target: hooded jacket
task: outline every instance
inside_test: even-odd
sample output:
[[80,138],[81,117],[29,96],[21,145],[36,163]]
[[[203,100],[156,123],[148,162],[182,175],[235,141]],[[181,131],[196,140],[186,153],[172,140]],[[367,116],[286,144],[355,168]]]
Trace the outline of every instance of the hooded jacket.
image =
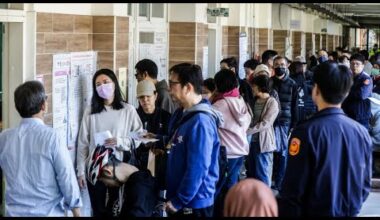
[[[178,109],[174,112],[169,124],[169,131],[171,138],[169,142],[170,147],[167,166],[167,197],[172,203],[175,208],[179,210],[183,208],[194,208],[196,209],[210,207],[214,202],[214,197],[216,185],[219,178],[219,168],[218,159],[220,147],[220,143],[218,135],[218,126],[223,124],[222,114],[211,108],[210,102],[204,99],[199,103],[184,112],[182,107]],[[189,119],[182,121],[188,114],[193,114]]]
[[226,97],[219,100],[213,104],[213,108],[221,112],[225,121],[224,125],[219,127],[219,135],[222,146],[226,146],[227,154],[227,158],[237,158],[248,154],[249,150],[249,145],[245,134],[250,124],[251,118],[246,105],[242,97]]
[[168,84],[167,83],[165,80],[160,80],[162,81],[157,82],[155,86],[156,86],[156,89],[158,96],[157,95],[156,106],[157,106],[166,111],[170,113],[172,113],[176,110],[177,106],[173,101],[171,97],[170,97]]

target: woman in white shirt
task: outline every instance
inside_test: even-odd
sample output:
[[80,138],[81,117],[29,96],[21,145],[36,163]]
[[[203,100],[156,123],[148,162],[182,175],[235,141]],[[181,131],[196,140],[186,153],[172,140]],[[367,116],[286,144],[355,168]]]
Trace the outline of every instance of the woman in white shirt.
[[[90,152],[96,147],[94,135],[99,132],[104,132],[109,131],[113,137],[105,140],[104,145],[115,149],[115,155],[119,160],[123,161],[124,151],[129,151],[132,142],[129,136],[131,132],[139,132],[143,130],[142,123],[134,107],[123,100],[118,82],[115,74],[112,70],[106,69],[100,69],[94,74],[92,83],[93,87],[93,93],[91,102],[91,106],[87,107],[84,112],[78,138],[77,167],[78,182],[81,189],[88,186],[93,212],[93,216],[97,217],[100,216],[102,217],[107,215],[106,202],[107,187],[100,181],[93,185],[89,182],[85,182],[85,162],[88,157]],[[118,189],[108,190],[110,198],[107,203],[112,205],[111,200],[117,198],[111,198],[117,196]],[[137,142],[136,147],[140,144]]]

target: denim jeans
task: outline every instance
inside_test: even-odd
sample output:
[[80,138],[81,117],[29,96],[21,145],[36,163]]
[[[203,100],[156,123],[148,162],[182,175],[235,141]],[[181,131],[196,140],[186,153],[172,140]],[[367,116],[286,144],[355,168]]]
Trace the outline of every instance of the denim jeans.
[[273,166],[273,152],[269,152],[261,153],[260,149],[260,145],[258,140],[253,140],[251,143],[248,157],[247,170],[247,177],[250,177],[255,178],[263,182],[268,185],[269,188],[271,186],[271,182]]
[[274,170],[273,177],[274,181],[273,188],[277,190],[281,190],[281,185],[285,174],[288,155],[288,142],[289,126],[283,125],[277,125],[279,126],[275,126],[275,132],[277,147],[277,152],[274,152],[274,164],[273,168]]
[[228,161],[228,175],[226,183],[225,183],[227,188],[229,189],[238,182],[240,171],[241,165],[242,167],[244,157],[239,157],[237,158],[229,158]]

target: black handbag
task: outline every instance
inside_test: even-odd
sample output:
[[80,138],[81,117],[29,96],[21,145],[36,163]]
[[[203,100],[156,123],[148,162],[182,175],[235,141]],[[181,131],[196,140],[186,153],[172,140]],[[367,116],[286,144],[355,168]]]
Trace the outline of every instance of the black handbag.
[[139,169],[141,169],[141,166],[142,164],[139,158],[136,148],[135,140],[132,137],[131,142],[131,146],[129,151],[123,151],[123,162],[130,164],[137,167]]

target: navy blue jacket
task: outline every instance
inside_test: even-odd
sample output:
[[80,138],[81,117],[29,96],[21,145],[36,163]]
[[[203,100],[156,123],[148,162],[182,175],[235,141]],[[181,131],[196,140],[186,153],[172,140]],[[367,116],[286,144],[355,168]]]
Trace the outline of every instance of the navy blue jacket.
[[367,128],[369,127],[369,120],[371,116],[370,102],[371,101],[367,98],[371,96],[373,87],[373,82],[370,76],[363,72],[354,77],[354,82],[352,86],[349,94],[342,104],[342,108],[347,115],[351,118],[357,121],[362,124]]
[[[292,133],[289,143],[289,154],[286,173],[285,174],[279,200],[279,211],[280,216],[355,216],[359,213],[363,203],[369,196],[372,170],[371,166],[372,156],[372,142],[369,133],[362,125],[346,116],[342,110],[338,108],[328,108],[316,113],[313,117],[297,126]],[[299,144],[297,149],[297,139]]]

